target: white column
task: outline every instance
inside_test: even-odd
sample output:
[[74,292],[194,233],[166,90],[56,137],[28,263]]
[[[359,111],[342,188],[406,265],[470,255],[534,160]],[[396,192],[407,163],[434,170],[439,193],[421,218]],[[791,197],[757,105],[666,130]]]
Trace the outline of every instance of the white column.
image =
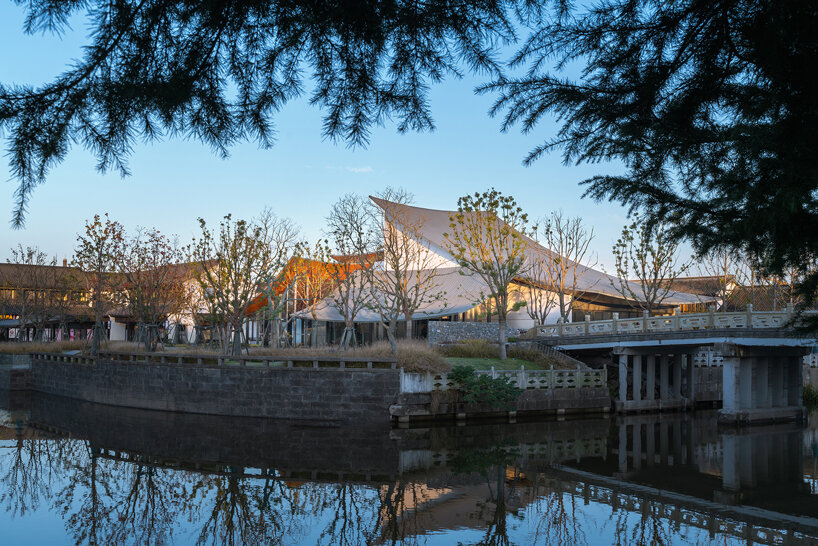
[[786,405],[787,400],[784,395],[784,368],[781,359],[774,359],[771,363],[770,369],[768,373],[771,390],[771,398],[770,402],[772,407],[781,407]]
[[683,355],[678,354],[674,356],[672,365],[673,371],[673,398],[677,400],[681,398],[682,364],[683,360]]
[[619,397],[620,401],[624,403],[628,400],[627,393],[628,377],[627,368],[628,368],[627,364],[628,356],[622,353],[619,357]]
[[746,409],[753,408],[756,401],[753,395],[752,383],[753,369],[756,358],[752,357],[748,358],[746,357],[739,359],[739,408]]
[[646,358],[647,373],[646,380],[646,400],[655,400],[655,385],[656,363],[656,355],[648,355]]
[[756,372],[754,376],[755,383],[754,388],[756,399],[755,407],[760,408],[768,408],[771,406],[769,392],[769,374],[770,358],[758,358],[756,361]]
[[638,402],[642,399],[641,395],[642,385],[642,355],[633,355],[633,400]]
[[802,390],[801,357],[788,356],[780,359],[785,363],[787,375],[787,385],[788,405],[793,406],[802,406]]
[[670,395],[669,386],[669,355],[661,355],[660,360],[660,399],[665,399]]
[[685,363],[686,380],[687,384],[687,398],[691,404],[695,402],[696,393],[695,374],[695,369],[693,359],[693,355],[687,354],[682,356]]
[[739,371],[739,361],[738,357],[732,356],[724,356],[723,361],[723,402],[722,406],[724,412],[736,412],[740,407],[740,391],[739,386],[740,382]]

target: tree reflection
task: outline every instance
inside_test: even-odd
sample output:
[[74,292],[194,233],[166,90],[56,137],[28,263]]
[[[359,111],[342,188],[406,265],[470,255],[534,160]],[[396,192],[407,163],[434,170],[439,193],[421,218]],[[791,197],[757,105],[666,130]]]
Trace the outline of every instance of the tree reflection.
[[563,481],[557,478],[549,478],[546,483],[541,485],[545,491],[540,491],[538,486],[535,490],[539,498],[534,510],[540,514],[535,529],[535,542],[543,541],[555,545],[579,545],[588,543],[584,532],[580,524],[580,519],[577,515],[577,496],[574,490]]

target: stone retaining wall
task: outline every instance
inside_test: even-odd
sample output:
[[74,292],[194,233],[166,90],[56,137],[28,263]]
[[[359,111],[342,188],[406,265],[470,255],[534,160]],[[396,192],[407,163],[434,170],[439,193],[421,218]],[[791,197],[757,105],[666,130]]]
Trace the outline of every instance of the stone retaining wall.
[[430,419],[453,419],[459,416],[471,418],[505,414],[512,411],[522,414],[603,413],[609,411],[611,402],[607,387],[530,389],[523,391],[515,404],[514,408],[508,409],[493,408],[488,404],[465,404],[458,401],[459,397],[457,391],[435,391],[428,393],[403,393],[398,398],[398,402],[390,408],[390,413],[401,422]]
[[[495,322],[490,323],[482,322],[460,322],[438,321],[429,321],[428,326],[428,338],[430,345],[437,345],[447,343],[454,343],[462,341],[482,339],[493,341],[497,340],[499,334],[498,329],[499,325]],[[507,337],[519,337],[521,330],[513,328],[507,328]]]
[[59,362],[41,360],[34,357],[32,361],[31,389],[39,392],[111,405],[158,410],[233,416],[246,416],[338,422],[383,421],[389,420],[389,407],[396,400],[400,387],[400,370],[365,369],[244,367],[168,364],[101,360],[97,363]]

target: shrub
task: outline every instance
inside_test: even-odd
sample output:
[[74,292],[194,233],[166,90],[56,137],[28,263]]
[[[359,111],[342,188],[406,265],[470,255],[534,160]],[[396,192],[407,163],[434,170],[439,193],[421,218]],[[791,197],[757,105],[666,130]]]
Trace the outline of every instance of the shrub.
[[811,385],[805,385],[803,388],[803,393],[802,397],[804,406],[811,408],[815,408],[818,407],[818,389],[817,389]]
[[455,366],[449,375],[450,379],[459,386],[463,402],[468,403],[488,403],[495,409],[502,409],[513,410],[522,390],[512,385],[508,377],[504,376],[493,378],[487,374],[477,375],[474,369],[468,366]]

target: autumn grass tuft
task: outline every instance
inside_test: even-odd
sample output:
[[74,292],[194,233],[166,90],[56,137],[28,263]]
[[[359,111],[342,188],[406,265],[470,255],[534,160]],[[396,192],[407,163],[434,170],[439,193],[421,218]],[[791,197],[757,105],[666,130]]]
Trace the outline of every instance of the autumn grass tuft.
[[[444,372],[451,369],[443,355],[437,350],[431,347],[424,340],[398,340],[397,365],[410,372]],[[324,356],[331,355],[361,358],[392,358],[391,348],[389,343],[385,341],[380,341],[373,344],[352,348],[345,353],[339,352],[336,346],[317,348],[284,348],[280,349],[264,348],[250,348],[251,355],[279,356],[283,358],[287,356]]]

